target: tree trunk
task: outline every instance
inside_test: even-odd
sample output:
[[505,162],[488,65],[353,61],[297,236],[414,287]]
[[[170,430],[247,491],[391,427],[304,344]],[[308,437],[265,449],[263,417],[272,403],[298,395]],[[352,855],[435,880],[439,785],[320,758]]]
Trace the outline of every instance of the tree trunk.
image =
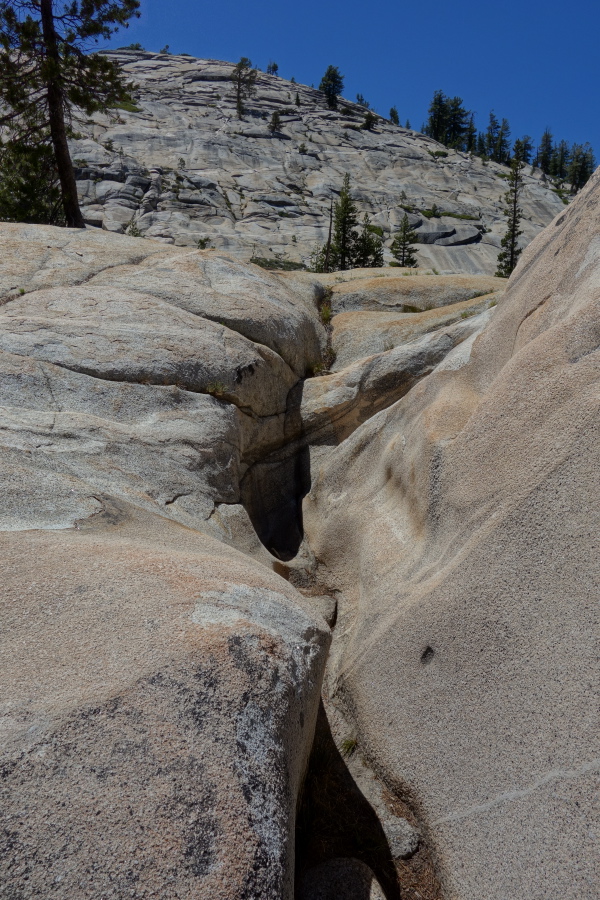
[[325,260],[325,264],[324,269],[327,274],[330,270],[330,257],[332,234],[333,206],[333,200],[331,200],[330,207],[329,230],[328,234],[328,238],[326,248]]
[[44,44],[47,56],[47,73],[46,88],[49,116],[49,125],[60,182],[63,205],[67,227],[86,228],[78,202],[75,175],[68,146],[64,115],[63,96],[60,75],[60,59],[53,15],[52,0],[41,0],[40,7]]

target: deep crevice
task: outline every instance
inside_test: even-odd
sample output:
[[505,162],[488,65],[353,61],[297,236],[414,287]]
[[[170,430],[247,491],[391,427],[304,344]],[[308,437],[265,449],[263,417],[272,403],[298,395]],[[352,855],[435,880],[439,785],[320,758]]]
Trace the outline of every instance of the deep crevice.
[[[389,843],[377,813],[356,783],[341,752],[336,745],[324,706],[321,700],[308,768],[298,805],[295,842],[295,890],[298,898],[302,883],[310,880],[314,868],[332,859],[357,859],[369,867],[379,883],[387,900],[400,900],[418,898],[422,900],[442,900],[442,892],[429,849],[424,839],[409,859],[393,858]],[[386,791],[388,805],[395,815],[406,817],[415,825],[416,820],[410,809],[390,792]],[[353,900],[369,900],[369,894],[361,884],[353,895]],[[349,752],[357,752],[354,746]]]

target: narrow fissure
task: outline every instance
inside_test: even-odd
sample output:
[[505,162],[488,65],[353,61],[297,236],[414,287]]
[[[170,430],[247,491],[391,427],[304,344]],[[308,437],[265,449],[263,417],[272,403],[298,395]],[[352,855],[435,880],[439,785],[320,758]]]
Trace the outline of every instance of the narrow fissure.
[[[381,893],[373,893],[368,874],[378,883],[386,900],[443,900],[441,889],[427,843],[421,838],[398,855],[398,850],[389,839],[380,816],[353,776],[346,758],[361,752],[354,740],[343,741],[339,747],[334,738],[323,702],[321,702],[307,772],[299,802],[296,826],[295,900],[372,900]],[[417,821],[409,809],[389,792],[382,789],[391,817],[414,825]],[[338,883],[343,875],[343,887]]]

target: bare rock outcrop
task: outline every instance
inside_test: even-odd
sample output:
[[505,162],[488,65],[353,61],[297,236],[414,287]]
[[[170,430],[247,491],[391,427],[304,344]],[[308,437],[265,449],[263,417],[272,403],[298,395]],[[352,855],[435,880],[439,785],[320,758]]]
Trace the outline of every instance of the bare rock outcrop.
[[392,790],[412,804],[434,849],[446,897],[456,900],[504,900],[508,897],[593,899],[600,888],[600,871],[593,844],[599,816],[598,705],[598,535],[600,528],[598,393],[600,350],[600,177],[597,173],[578,199],[529,246],[484,330],[458,347],[403,398],[362,425],[313,469],[313,487],[304,504],[305,529],[319,565],[320,585],[339,589],[336,635],[329,679],[332,694],[352,721],[363,753]]
[[5,567],[0,613],[0,743],[2,848],[0,874],[2,896],[45,895],[66,900],[135,897],[293,898],[295,808],[313,737],[330,632],[322,616],[276,571],[279,562],[259,542],[242,501],[244,478],[257,456],[284,440],[288,394],[319,357],[325,337],[315,309],[274,276],[215,253],[184,250],[110,234],[2,224],[0,335],[0,540]]
[[[365,109],[344,99],[337,111],[328,110],[323,94],[311,87],[259,72],[254,95],[245,102],[245,118],[238,120],[231,77],[233,63],[131,50],[112,51],[109,56],[123,66],[126,78],[136,84],[134,105],[117,110],[118,118],[98,115],[77,122],[78,139],[71,142],[84,216],[88,223],[119,234],[130,228],[161,241],[194,248],[199,240],[246,259],[257,256],[306,263],[316,243],[326,240],[331,198],[339,191],[345,172],[350,173],[356,203],[383,232],[386,262],[392,259],[389,247],[407,208],[422,245],[419,250],[420,266],[446,272],[493,274],[505,224],[501,199],[505,191],[506,167],[442,147],[430,138],[379,118],[372,131],[361,130]],[[522,201],[524,241],[529,241],[562,209],[562,202],[538,170],[527,167]],[[280,115],[280,129],[272,133],[267,124],[275,111]]]
[[[266,898],[421,895],[429,900],[596,899],[600,876],[592,845],[598,820],[598,531],[600,524],[597,423],[600,331],[600,177],[598,173],[574,203],[530,245],[508,285],[487,276],[409,276],[392,269],[326,275],[269,273],[212,249],[203,251],[110,233],[125,194],[106,192],[104,231],[0,225],[0,545],[5,564],[0,602],[0,796],[2,896],[94,900],[159,897]],[[151,216],[163,189],[157,172],[114,181]],[[289,211],[284,191],[246,178],[268,206]],[[222,189],[207,173],[194,182],[208,197]],[[263,140],[260,122],[243,123],[244,139]],[[159,66],[167,84],[175,64],[168,58]],[[233,123],[223,123],[226,141],[238,140]],[[144,77],[157,76],[155,55]],[[313,192],[326,195],[315,174]]]

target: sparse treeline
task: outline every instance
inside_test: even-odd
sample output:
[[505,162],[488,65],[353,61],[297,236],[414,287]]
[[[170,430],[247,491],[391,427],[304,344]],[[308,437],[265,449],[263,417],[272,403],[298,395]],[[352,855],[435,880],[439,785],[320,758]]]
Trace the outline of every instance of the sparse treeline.
[[476,128],[474,114],[464,107],[462,98],[448,96],[439,90],[434,93],[428,112],[428,118],[422,129],[423,133],[450,148],[475,154],[484,159],[488,159],[508,165],[513,158],[517,157],[527,164],[537,167],[546,175],[570,184],[573,193],[577,192],[587,181],[594,171],[595,161],[593,150],[589,144],[568,144],[564,139],[556,143],[550,130],[546,129],[536,149],[531,135],[524,135],[512,142],[509,121],[505,118],[500,119],[491,110],[486,128],[483,132]]
[[[321,273],[358,268],[373,268],[383,266],[383,231],[380,227],[372,225],[368,214],[364,213],[360,224],[356,206],[351,195],[350,175],[346,173],[337,202],[331,204],[328,238],[324,245],[315,247],[311,259],[311,270]],[[418,266],[414,244],[418,242],[418,237],[410,226],[406,212],[391,247],[392,254],[401,266],[414,268]]]

